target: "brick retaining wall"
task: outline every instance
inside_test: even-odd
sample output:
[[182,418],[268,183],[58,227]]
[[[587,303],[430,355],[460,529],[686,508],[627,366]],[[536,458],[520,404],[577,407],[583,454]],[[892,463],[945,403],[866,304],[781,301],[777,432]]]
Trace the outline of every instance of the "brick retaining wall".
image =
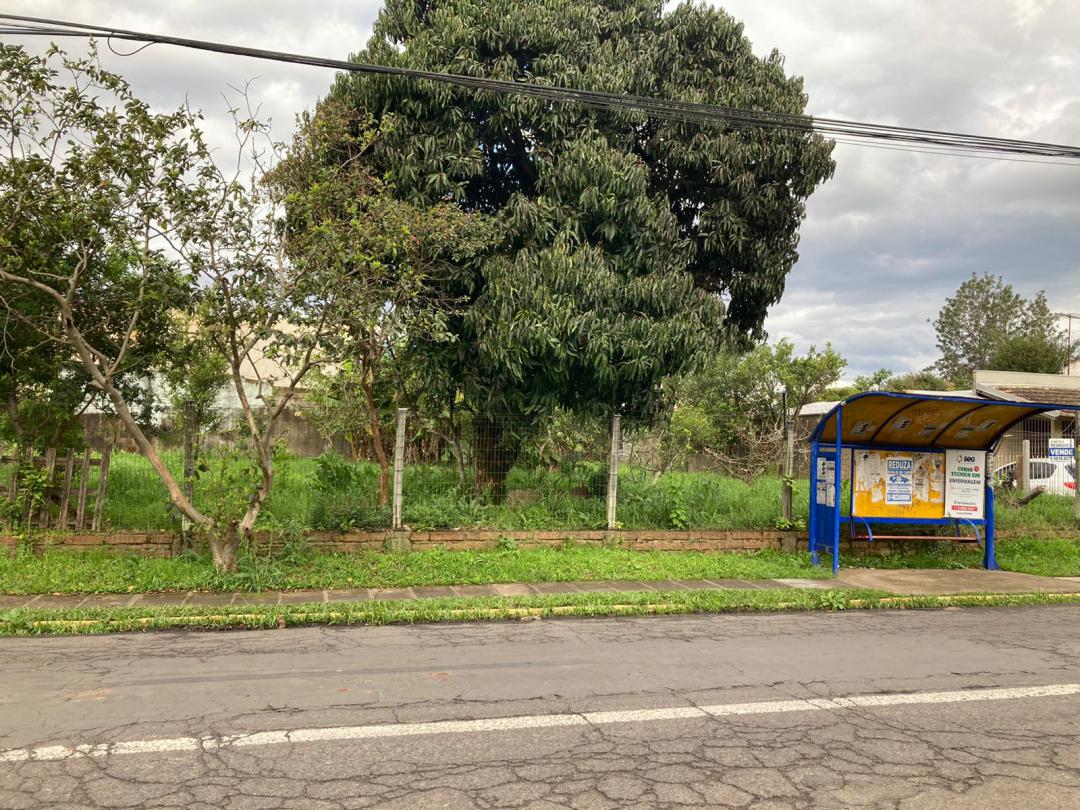
[[[528,531],[458,530],[454,531],[421,531],[399,534],[387,531],[311,532],[306,535],[309,544],[316,550],[341,553],[384,550],[395,540],[401,541],[407,538],[413,550],[444,548],[451,550],[494,549],[504,540],[511,541],[519,547],[558,547],[569,541],[577,545],[596,546],[604,545],[640,551],[652,550],[718,552],[806,549],[807,540],[804,534],[776,531]],[[178,536],[170,532],[126,533],[54,533],[35,537],[34,548],[39,552],[46,548],[78,550],[101,548],[153,557],[171,557],[181,549]],[[842,538],[841,547],[846,554],[888,553],[911,544],[903,542],[878,541],[872,544],[865,541]],[[259,533],[256,541],[263,547],[280,546],[280,541],[268,533]],[[14,536],[0,536],[0,552],[14,550],[19,541]],[[966,544],[974,550],[976,544]]]

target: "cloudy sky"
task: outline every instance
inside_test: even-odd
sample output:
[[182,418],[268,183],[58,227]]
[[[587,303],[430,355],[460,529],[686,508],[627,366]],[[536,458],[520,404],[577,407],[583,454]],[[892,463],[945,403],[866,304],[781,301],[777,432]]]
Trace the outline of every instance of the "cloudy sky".
[[[925,367],[937,357],[930,320],[946,298],[970,273],[999,273],[1026,295],[1045,288],[1054,310],[1080,312],[1080,168],[920,154],[841,144],[836,149],[837,175],[812,197],[802,232],[801,259],[791,274],[785,299],[769,314],[770,337],[788,337],[801,347],[830,342],[850,361],[848,377],[886,367],[898,372]],[[776,47],[786,55],[788,71],[804,76],[812,114],[882,123],[1080,144],[1080,3],[1075,0],[801,0],[726,0],[720,4],[746,25],[746,32],[761,55]],[[380,4],[377,0],[298,2],[294,0],[7,0],[8,11],[342,58],[365,42]],[[187,99],[206,113],[210,138],[225,145],[229,135],[222,92],[255,78],[252,93],[285,136],[296,113],[324,93],[332,76],[321,70],[155,46],[130,59],[107,55],[108,66],[128,76],[141,94],[167,109]]]

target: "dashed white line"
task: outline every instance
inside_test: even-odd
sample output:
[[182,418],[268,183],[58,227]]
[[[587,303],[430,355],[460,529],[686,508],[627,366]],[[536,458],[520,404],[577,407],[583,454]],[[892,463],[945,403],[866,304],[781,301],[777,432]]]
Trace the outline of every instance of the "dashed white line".
[[662,708],[519,716],[497,718],[265,731],[234,735],[167,738],[78,745],[53,745],[0,751],[0,762],[55,761],[86,757],[99,757],[191,751],[209,751],[227,748],[449,734],[460,734],[563,727],[652,722],[699,718],[709,718],[901,706],[1058,697],[1080,694],[1080,683],[1022,687],[1007,687],[918,693],[857,695],[833,698],[818,698]]

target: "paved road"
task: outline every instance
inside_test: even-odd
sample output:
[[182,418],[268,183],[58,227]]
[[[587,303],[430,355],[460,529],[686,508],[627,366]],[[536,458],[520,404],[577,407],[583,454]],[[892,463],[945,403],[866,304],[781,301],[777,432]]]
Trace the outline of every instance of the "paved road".
[[260,632],[0,640],[0,808],[172,807],[197,808],[631,808],[692,806],[774,808],[1076,808],[1080,800],[1080,607],[1030,609],[549,621],[507,624],[372,628],[324,628]]

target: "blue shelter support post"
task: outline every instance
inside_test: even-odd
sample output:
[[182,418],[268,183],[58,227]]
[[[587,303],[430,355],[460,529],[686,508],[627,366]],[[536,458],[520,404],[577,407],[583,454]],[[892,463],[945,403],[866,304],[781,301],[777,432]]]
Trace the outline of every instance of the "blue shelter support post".
[[811,443],[810,466],[810,483],[808,524],[809,546],[812,564],[816,565],[820,564],[820,560],[817,545],[818,520],[817,493],[817,472],[819,453],[819,445],[815,440]]
[[843,404],[836,409],[836,426],[834,484],[834,508],[833,512],[834,518],[832,540],[832,569],[834,577],[838,574],[839,564],[839,548],[841,507],[842,457],[842,422]]
[[991,482],[991,477],[988,469],[985,493],[984,514],[985,518],[984,533],[984,569],[989,570],[1001,570],[996,561],[995,544],[994,492]]
[[[855,537],[855,522],[853,518],[855,514],[854,501],[855,490],[854,481],[855,459],[855,448],[851,447],[848,454],[849,460],[849,492],[848,503],[849,525],[849,535],[853,540]],[[869,525],[867,527],[869,532]]]

